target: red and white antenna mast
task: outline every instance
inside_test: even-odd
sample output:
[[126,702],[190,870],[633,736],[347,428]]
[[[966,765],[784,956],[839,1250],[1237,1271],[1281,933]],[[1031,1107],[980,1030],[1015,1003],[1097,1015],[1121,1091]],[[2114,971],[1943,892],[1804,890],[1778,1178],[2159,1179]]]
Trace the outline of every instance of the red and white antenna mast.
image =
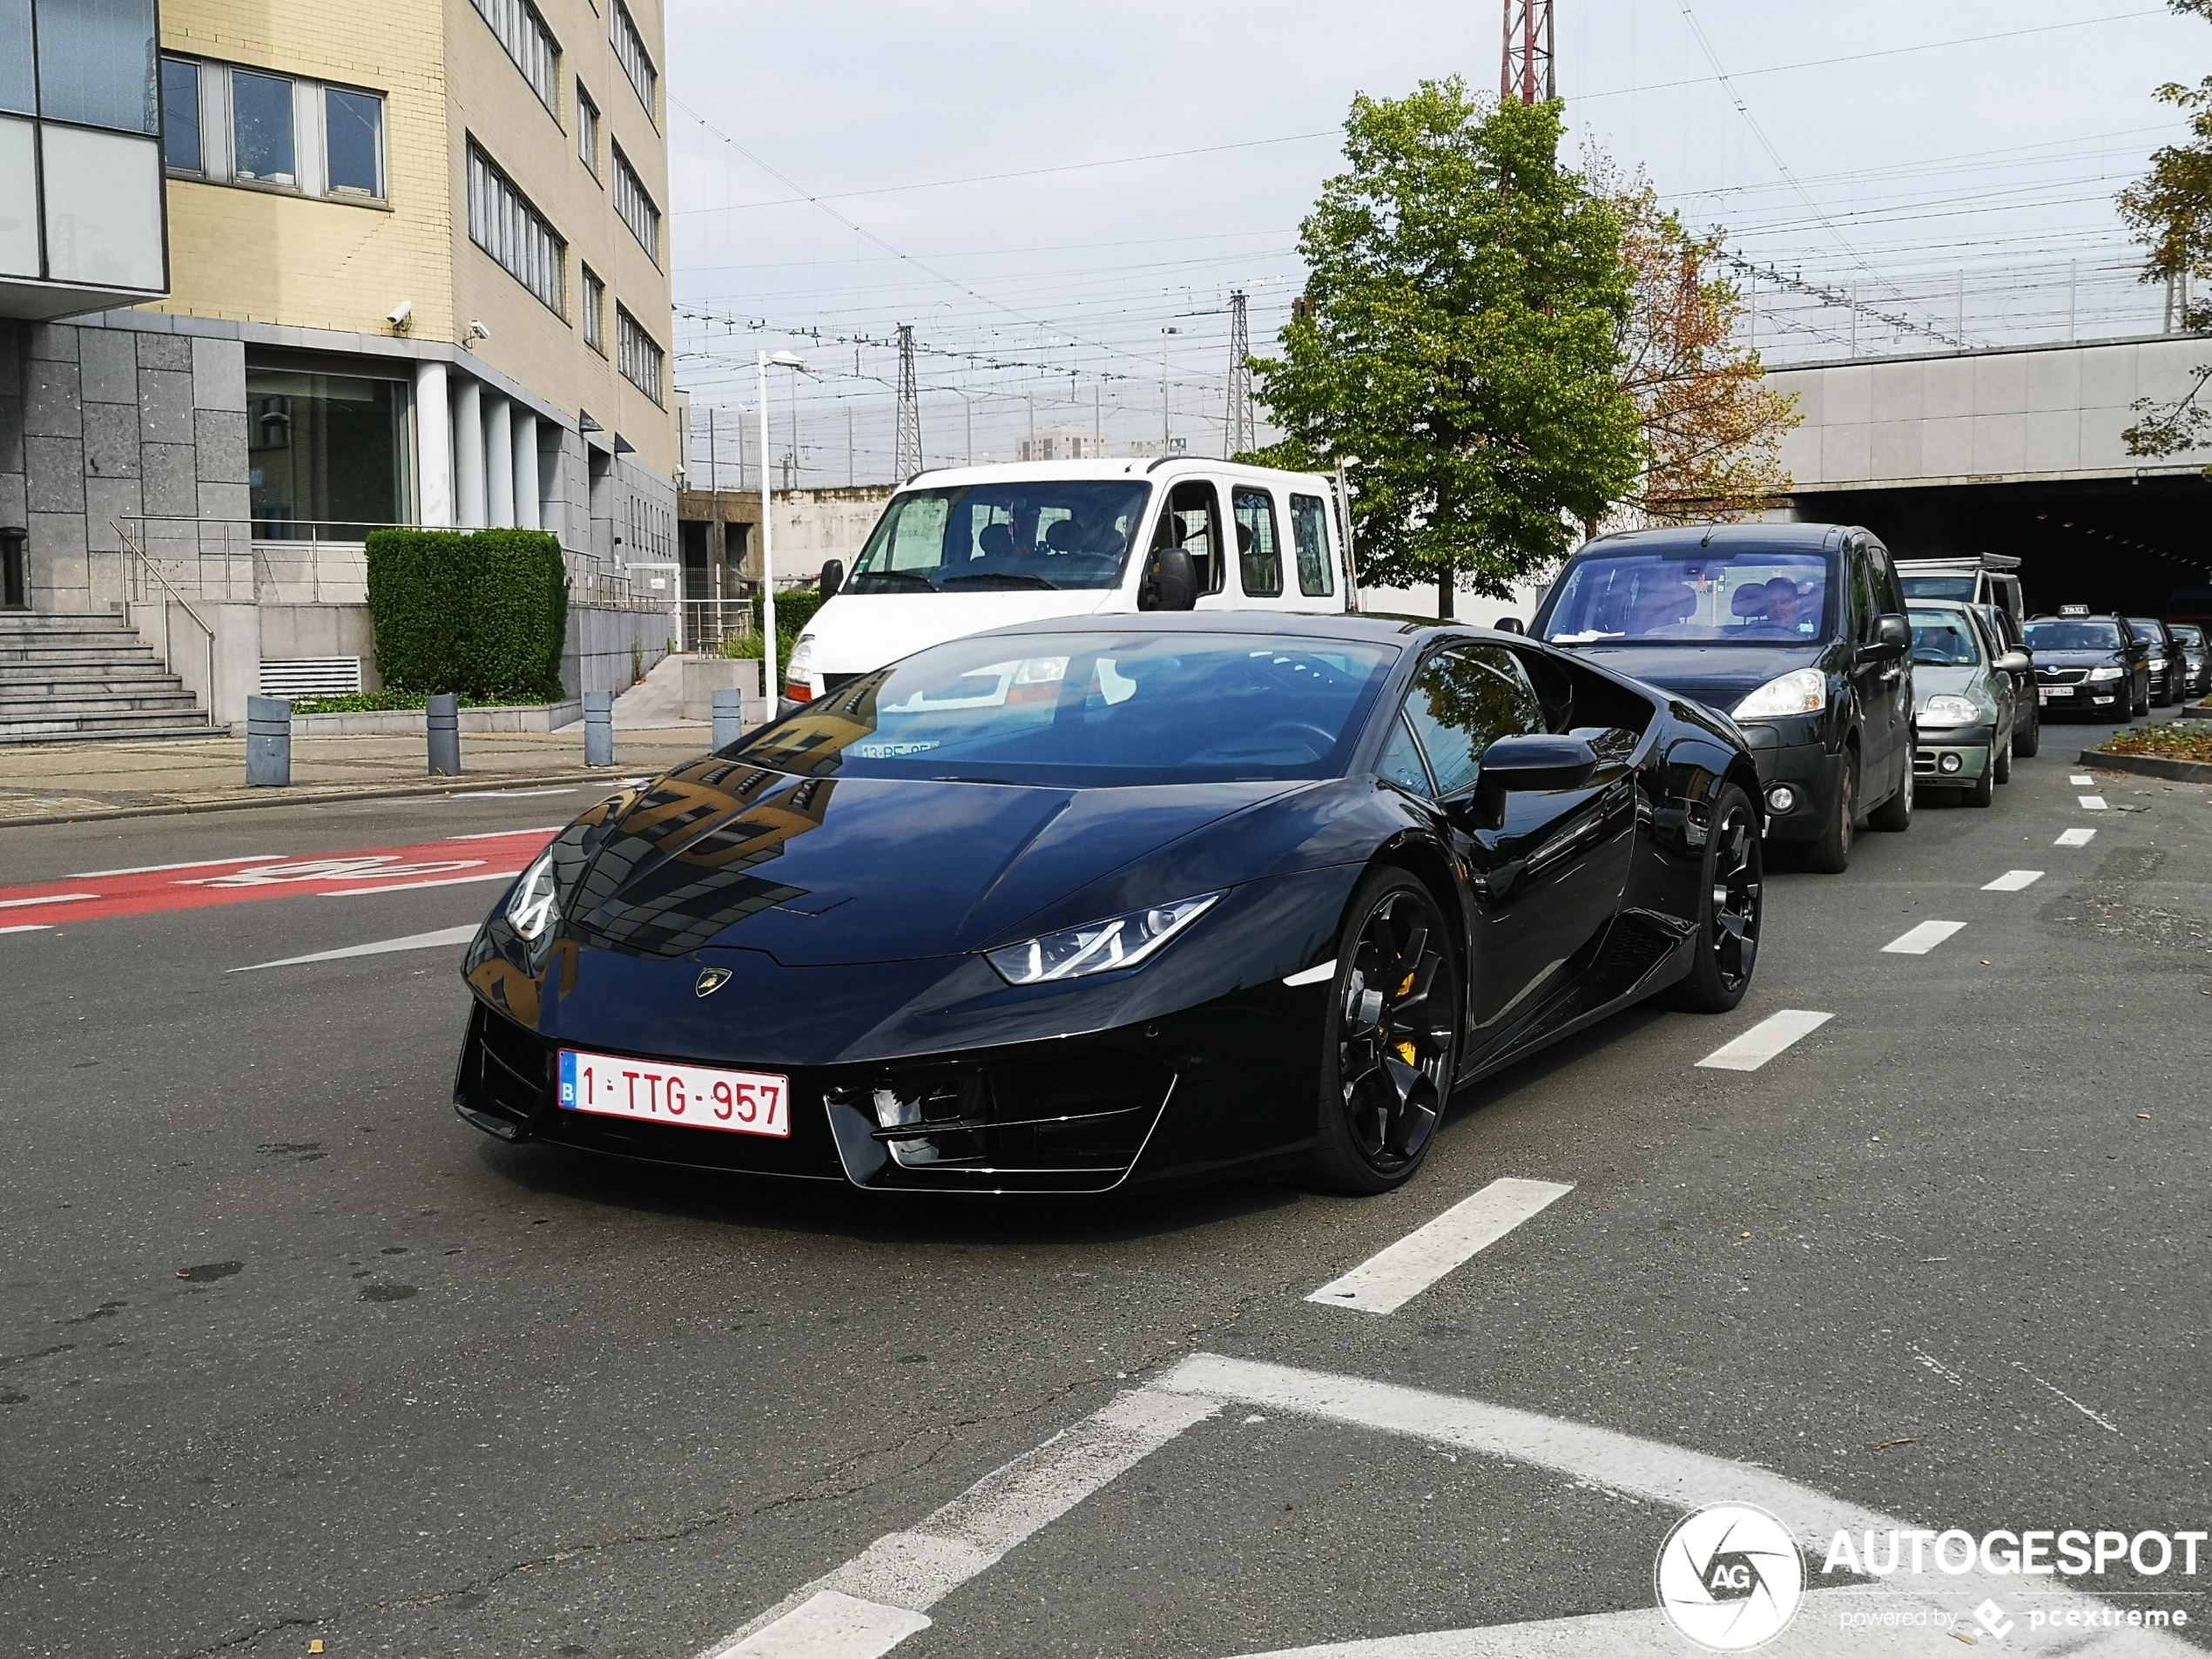
[[1516,101],[1527,105],[1549,101],[1556,96],[1554,71],[1554,25],[1553,0],[1504,0],[1504,30],[1501,83],[1501,101]]

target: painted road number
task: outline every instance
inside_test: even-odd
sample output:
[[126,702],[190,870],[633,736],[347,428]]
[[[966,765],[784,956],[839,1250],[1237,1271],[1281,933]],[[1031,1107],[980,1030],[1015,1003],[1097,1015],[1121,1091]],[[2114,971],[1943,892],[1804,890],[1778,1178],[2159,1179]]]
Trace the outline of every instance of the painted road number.
[[779,1137],[790,1136],[786,1076],[672,1064],[563,1049],[560,1054],[559,1104],[564,1109],[632,1119],[645,1119],[678,1125]]

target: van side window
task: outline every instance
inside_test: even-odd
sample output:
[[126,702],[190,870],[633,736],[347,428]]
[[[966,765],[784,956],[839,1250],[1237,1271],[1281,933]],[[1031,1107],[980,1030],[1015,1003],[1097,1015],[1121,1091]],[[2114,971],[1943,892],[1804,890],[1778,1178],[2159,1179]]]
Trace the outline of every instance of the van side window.
[[1160,517],[1152,546],[1156,551],[1180,546],[1189,554],[1194,565],[1200,595],[1217,594],[1223,590],[1224,563],[1219,556],[1222,542],[1217,495],[1212,482],[1194,479],[1174,485]]
[[1333,569],[1328,546],[1325,505],[1322,498],[1294,494],[1289,498],[1300,594],[1308,597],[1328,597],[1333,593]]
[[1902,614],[1905,609],[1905,601],[1901,584],[1885,550],[1869,544],[1867,555],[1872,571],[1872,583],[1876,612],[1882,614]]
[[1850,570],[1850,638],[1856,642],[1870,642],[1875,636],[1877,612],[1870,581],[1871,558],[1866,550],[1860,548],[1848,550],[1846,557]]
[[1282,564],[1272,496],[1267,490],[1253,488],[1238,488],[1232,491],[1233,511],[1238,539],[1240,578],[1246,597],[1273,597],[1282,593]]

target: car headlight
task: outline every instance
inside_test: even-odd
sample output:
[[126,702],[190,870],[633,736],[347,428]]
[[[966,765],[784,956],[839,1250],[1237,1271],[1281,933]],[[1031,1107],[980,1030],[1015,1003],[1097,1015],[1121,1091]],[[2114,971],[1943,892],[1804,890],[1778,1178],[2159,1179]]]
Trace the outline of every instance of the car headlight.
[[2108,665],[2090,669],[2086,678],[2090,682],[2101,683],[2119,680],[2125,671],[2120,667]]
[[2166,659],[2162,658],[2154,658],[2149,660],[2148,666],[2153,671],[2162,671],[2167,666]]
[[527,868],[516,884],[505,909],[506,920],[525,941],[537,941],[558,919],[558,895],[553,853],[549,849]]
[[1952,726],[1976,724],[1986,718],[1982,711],[1968,698],[1952,695],[1937,695],[1928,698],[1920,710],[1921,718],[1927,723],[1940,726]]
[[1137,966],[1155,954],[1224,895],[1217,891],[1045,934],[984,954],[994,968],[1010,984],[1022,985],[1064,980]]
[[1743,699],[1731,711],[1734,718],[1768,718],[1820,711],[1826,707],[1827,678],[1821,670],[1808,668],[1792,671],[1774,678]]
[[803,683],[811,681],[815,640],[812,633],[802,633],[795,643],[786,665],[786,679]]

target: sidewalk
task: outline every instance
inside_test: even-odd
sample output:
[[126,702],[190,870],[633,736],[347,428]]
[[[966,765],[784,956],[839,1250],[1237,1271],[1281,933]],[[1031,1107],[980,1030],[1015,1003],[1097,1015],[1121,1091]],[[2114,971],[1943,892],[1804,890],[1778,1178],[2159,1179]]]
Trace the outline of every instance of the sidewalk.
[[580,721],[551,733],[463,733],[461,778],[433,779],[428,775],[427,739],[418,733],[293,738],[291,788],[250,788],[246,783],[244,737],[174,741],[117,742],[0,747],[0,827],[121,817],[300,804],[326,799],[455,792],[583,780],[599,782],[659,772],[705,754],[711,745],[709,723],[682,720],[669,675],[658,670],[619,698],[615,704],[615,765],[610,770],[583,767],[583,726]]

